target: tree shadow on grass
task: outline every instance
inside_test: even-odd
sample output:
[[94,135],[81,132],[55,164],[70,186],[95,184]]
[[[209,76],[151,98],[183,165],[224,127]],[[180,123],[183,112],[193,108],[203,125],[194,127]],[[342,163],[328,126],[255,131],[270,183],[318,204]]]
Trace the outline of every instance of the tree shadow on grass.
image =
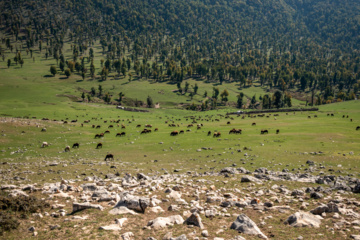
[[63,80],[64,79],[68,79],[68,77],[64,76],[66,77],[60,77],[59,79]]
[[45,75],[44,74],[44,78],[49,78],[54,76],[50,74],[49,74]]

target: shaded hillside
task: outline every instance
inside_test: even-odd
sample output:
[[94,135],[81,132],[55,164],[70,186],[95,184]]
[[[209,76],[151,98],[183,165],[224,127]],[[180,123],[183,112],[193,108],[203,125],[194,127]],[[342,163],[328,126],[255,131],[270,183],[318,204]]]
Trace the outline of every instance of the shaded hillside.
[[[95,69],[92,65],[94,57],[89,48],[93,47],[96,41],[100,41],[104,58],[102,69],[99,74],[104,81],[112,71],[124,76],[130,73],[142,78],[179,83],[188,78],[195,78],[210,82],[239,82],[241,87],[251,86],[255,80],[261,85],[285,91],[312,92],[312,103],[320,104],[341,100],[354,99],[359,89],[360,61],[358,52],[360,43],[360,2],[353,0],[340,1],[312,0],[305,1],[283,0],[214,1],[146,0],[117,0],[37,1],[7,1],[1,3],[1,31],[7,34],[3,39],[2,55],[4,61],[8,56],[9,50],[45,50],[46,57],[53,57],[60,61],[59,69],[64,72],[64,66],[72,70],[69,60],[82,66],[76,69],[85,77],[96,77]],[[73,58],[67,60],[63,55],[63,44],[69,40],[72,44]],[[83,58],[88,58],[89,67],[84,63]]]

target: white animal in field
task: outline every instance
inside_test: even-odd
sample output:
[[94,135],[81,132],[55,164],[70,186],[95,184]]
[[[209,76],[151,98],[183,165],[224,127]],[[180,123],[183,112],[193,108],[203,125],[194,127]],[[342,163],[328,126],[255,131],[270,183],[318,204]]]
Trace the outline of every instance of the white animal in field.
[[41,146],[43,148],[48,147],[50,145],[46,142],[43,142]]

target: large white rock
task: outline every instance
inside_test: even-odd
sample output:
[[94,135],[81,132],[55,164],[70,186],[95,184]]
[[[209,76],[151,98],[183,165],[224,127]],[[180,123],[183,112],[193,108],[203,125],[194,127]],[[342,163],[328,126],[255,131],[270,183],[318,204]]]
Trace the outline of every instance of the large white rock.
[[163,228],[169,225],[177,224],[181,224],[185,221],[184,220],[180,215],[172,215],[174,216],[164,217],[159,217],[155,219],[148,222],[147,226],[150,226],[155,229]]
[[104,226],[100,226],[99,228],[100,230],[113,231],[120,231],[121,229],[121,228],[119,224],[109,224],[111,225]]
[[132,195],[128,193],[121,194],[120,199],[120,200],[116,205],[116,207],[119,207],[124,206],[130,209],[141,212],[145,212],[145,209],[150,206],[150,199],[145,197],[141,197]]
[[133,240],[134,238],[134,234],[131,232],[127,232],[123,234],[122,233],[121,238],[123,240]]
[[119,206],[121,207],[116,207],[110,210],[109,213],[110,214],[115,215],[126,214],[137,215],[137,213],[135,211],[131,210],[124,206]]
[[310,213],[299,211],[301,212],[296,212],[296,213],[288,217],[288,218],[284,223],[294,227],[310,227],[319,228],[321,223],[321,219],[323,219],[323,218],[317,215],[314,215]]
[[267,239],[267,238],[261,231],[255,223],[248,217],[244,214],[240,214],[237,218],[232,224],[230,228],[233,229],[234,229],[245,234],[254,235],[256,235],[262,238]]
[[160,213],[165,211],[159,206],[155,206],[157,207],[151,207],[150,206],[149,211],[155,213]]
[[103,211],[104,208],[100,205],[93,204],[87,203],[73,203],[73,212],[76,212],[81,210],[93,208],[96,209]]

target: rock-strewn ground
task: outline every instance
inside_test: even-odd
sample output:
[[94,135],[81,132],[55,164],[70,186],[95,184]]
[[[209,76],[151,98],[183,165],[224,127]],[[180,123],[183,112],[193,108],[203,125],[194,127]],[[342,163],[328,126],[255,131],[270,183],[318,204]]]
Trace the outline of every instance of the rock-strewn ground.
[[64,179],[58,182],[39,184],[1,184],[1,190],[14,197],[31,195],[45,200],[51,207],[20,220],[19,229],[4,233],[3,239],[19,238],[26,239],[35,236],[40,239],[59,238],[70,238],[75,239],[86,238],[147,239],[257,239],[359,239],[360,233],[360,181],[356,178],[327,175],[312,175],[308,173],[274,172],[262,167],[252,172],[245,169],[227,167],[218,172],[202,173],[190,172],[179,174],[154,175],[150,176],[140,173],[135,176],[128,174],[107,175],[106,178],[94,176],[81,179]]

